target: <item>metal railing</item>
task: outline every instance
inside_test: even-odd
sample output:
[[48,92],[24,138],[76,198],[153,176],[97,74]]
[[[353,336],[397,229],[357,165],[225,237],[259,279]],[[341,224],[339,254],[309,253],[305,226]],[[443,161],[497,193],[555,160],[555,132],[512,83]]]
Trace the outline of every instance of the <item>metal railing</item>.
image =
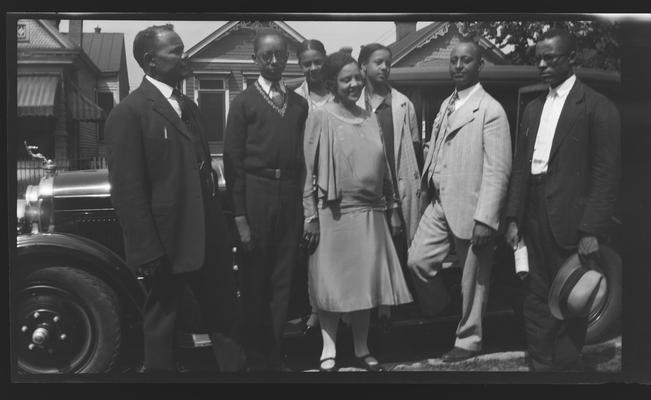
[[[19,198],[23,196],[28,185],[36,185],[45,174],[43,167],[44,164],[42,160],[34,159],[29,160],[17,160],[17,195]],[[102,169],[107,168],[107,161],[106,157],[89,157],[91,158],[68,159],[55,159],[54,161],[57,167],[57,171],[66,171],[90,169]]]

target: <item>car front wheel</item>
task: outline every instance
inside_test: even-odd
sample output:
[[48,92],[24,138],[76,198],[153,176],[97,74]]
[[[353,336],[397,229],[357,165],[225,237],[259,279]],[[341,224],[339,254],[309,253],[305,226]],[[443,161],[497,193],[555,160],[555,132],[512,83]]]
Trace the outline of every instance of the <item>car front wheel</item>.
[[99,278],[85,271],[65,266],[54,266],[36,270],[28,275],[17,292],[14,320],[14,344],[17,357],[18,368],[21,373],[37,374],[42,373],[96,373],[109,371],[114,364],[119,351],[121,340],[121,331],[119,301],[114,291]]

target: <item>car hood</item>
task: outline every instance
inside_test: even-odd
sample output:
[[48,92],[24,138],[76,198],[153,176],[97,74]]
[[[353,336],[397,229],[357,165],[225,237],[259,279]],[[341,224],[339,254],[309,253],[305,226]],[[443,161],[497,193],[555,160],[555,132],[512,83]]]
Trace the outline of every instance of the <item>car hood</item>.
[[54,179],[53,190],[53,194],[54,198],[93,196],[110,196],[110,184],[108,180],[108,169],[100,169],[98,170],[88,170],[60,172]]

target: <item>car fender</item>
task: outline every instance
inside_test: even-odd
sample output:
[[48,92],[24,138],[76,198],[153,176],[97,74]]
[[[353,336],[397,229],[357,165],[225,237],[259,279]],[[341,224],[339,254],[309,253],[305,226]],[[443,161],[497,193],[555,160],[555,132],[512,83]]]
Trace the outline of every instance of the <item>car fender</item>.
[[101,244],[78,235],[66,233],[36,233],[17,236],[16,269],[12,272],[18,277],[28,274],[37,265],[42,265],[44,261],[52,259],[86,271],[94,274],[101,278],[117,292],[127,307],[141,316],[146,294],[145,289],[131,269],[128,268],[124,260],[111,250]]

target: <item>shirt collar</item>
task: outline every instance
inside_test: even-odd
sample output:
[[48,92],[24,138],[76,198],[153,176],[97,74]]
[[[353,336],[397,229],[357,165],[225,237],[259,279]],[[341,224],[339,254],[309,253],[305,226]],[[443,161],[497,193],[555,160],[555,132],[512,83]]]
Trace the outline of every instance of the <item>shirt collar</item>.
[[554,92],[561,98],[567,96],[567,95],[573,86],[576,80],[576,78],[575,74],[573,74],[562,83],[555,88],[549,88],[549,92],[550,94]]
[[367,111],[374,111],[382,105],[384,104],[386,106],[391,107],[392,99],[392,87],[388,85],[388,91],[387,95],[383,98],[383,100],[374,110],[371,103],[371,96],[369,91],[365,88],[363,89],[365,102]]
[[162,93],[165,98],[170,98],[173,92],[174,88],[171,86],[165,83],[155,79],[148,75],[146,75],[146,79],[147,79]]
[[[269,94],[271,88],[272,82],[261,75],[260,75],[258,79],[258,82],[265,92],[265,93]],[[285,95],[286,91],[285,85],[282,79],[279,82],[280,91]]]
[[298,93],[307,100],[309,100],[309,88],[306,80],[304,80],[302,84],[296,89],[297,94]]
[[477,91],[481,86],[480,82],[477,82],[476,84],[472,86],[459,91],[457,91],[458,99],[457,101],[462,102],[464,101]]

